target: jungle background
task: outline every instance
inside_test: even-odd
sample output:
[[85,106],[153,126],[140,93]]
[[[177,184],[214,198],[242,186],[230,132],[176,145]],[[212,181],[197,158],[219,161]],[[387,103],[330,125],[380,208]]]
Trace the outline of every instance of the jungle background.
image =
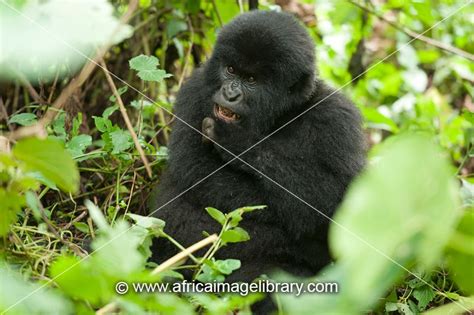
[[[221,281],[241,264],[237,259],[217,260],[212,256],[219,248],[249,239],[247,232],[229,222],[239,221],[249,211],[266,211],[242,205],[240,209],[204,209],[223,226],[219,236],[202,235],[211,249],[205,257],[196,257],[194,266],[179,266],[171,262],[158,265],[148,262],[152,237],[173,238],[162,230],[166,223],[147,216],[146,200],[159,179],[168,156],[167,143],[174,119],[172,113],[175,96],[186,77],[209,57],[220,27],[258,3],[258,9],[291,11],[304,24],[315,41],[319,76],[351,98],[362,113],[370,149],[368,169],[353,183],[330,228],[330,246],[336,260],[315,278],[306,280],[337,281],[342,289],[338,294],[307,294],[298,298],[289,294],[275,295],[279,314],[466,314],[474,310],[474,100],[474,6],[472,1],[456,0],[352,0],[316,1],[150,0],[130,1],[0,0],[0,312],[10,314],[135,313],[184,314],[250,314],[250,306],[263,295],[201,294],[117,294],[114,287],[118,281],[160,282],[166,277],[181,279],[181,269],[194,268],[196,281]],[[274,275],[284,281],[296,281],[287,275]]]

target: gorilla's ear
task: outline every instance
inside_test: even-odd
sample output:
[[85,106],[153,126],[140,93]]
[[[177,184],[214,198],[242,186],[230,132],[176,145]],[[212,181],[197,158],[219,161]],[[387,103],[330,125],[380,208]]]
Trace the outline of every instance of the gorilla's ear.
[[308,73],[302,73],[296,82],[291,86],[289,90],[290,94],[302,97],[307,97],[312,93],[313,89],[314,81],[314,77],[313,73],[312,73],[306,72]]

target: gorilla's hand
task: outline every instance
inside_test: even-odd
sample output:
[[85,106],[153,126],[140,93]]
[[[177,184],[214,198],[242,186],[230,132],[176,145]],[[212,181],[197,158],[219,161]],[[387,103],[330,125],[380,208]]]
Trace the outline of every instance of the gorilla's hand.
[[[235,156],[241,153],[250,147],[257,141],[257,137],[251,132],[237,125],[224,122],[207,117],[202,120],[202,133],[206,136],[203,136],[203,143],[210,144],[214,141],[213,145],[215,150],[218,152],[223,161],[227,162],[235,158]],[[230,165],[237,166],[242,169],[243,163],[237,159]],[[247,156],[247,153],[243,157]]]
[[215,127],[215,122],[212,118],[208,117],[206,117],[202,122],[202,133],[204,134],[202,138],[202,142],[207,144],[211,144],[212,140],[217,141],[216,139],[216,135],[214,125]]

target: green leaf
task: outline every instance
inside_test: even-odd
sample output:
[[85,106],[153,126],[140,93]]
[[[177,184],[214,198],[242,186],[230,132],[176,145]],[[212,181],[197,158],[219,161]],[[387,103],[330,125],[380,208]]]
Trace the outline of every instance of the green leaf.
[[0,235],[6,235],[10,229],[10,225],[17,221],[17,214],[21,211],[21,207],[25,204],[25,198],[19,192],[7,190],[0,186]]
[[362,112],[365,119],[367,120],[369,127],[374,128],[387,130],[396,133],[400,130],[394,121],[388,117],[387,117],[380,113],[377,109],[363,106],[365,107],[361,107]]
[[167,22],[167,26],[166,28],[167,32],[167,36],[168,38],[172,38],[181,32],[187,30],[187,25],[184,21],[176,19],[172,19]]
[[452,299],[456,302],[449,303],[444,305],[440,307],[435,308],[423,313],[423,315],[435,315],[458,314],[465,314],[466,310],[470,310],[474,309],[474,296],[466,297],[460,297],[454,298],[454,296],[448,296],[452,294],[458,295],[451,292],[447,292],[448,298]]
[[432,288],[426,285],[423,286],[414,290],[413,295],[418,301],[418,306],[419,310],[424,310],[428,304],[430,302],[431,302],[436,295]]
[[470,208],[464,214],[459,224],[455,233],[453,234],[449,243],[449,249],[447,255],[448,266],[451,271],[451,275],[454,279],[457,285],[465,292],[471,295],[474,294],[474,280],[472,264],[474,260],[474,209]]
[[154,56],[150,56],[140,55],[129,60],[129,64],[131,69],[138,71],[138,75],[142,80],[149,81],[161,82],[165,78],[171,77],[173,75],[165,73],[167,72],[156,67],[159,65],[159,60]]
[[[15,267],[9,267],[2,263],[0,265],[0,272],[1,276],[0,287],[1,296],[0,301],[0,312],[7,314],[70,314],[75,313],[72,308],[72,303],[68,300],[56,290],[46,289],[40,283],[35,284],[29,283],[24,280],[24,276],[12,271]],[[77,291],[78,286],[75,287]]]
[[246,241],[250,239],[250,237],[248,233],[243,229],[239,227],[234,228],[223,232],[221,239],[224,244],[229,243],[233,243]]
[[142,55],[137,56],[129,60],[129,65],[131,69],[138,71],[155,69],[159,64],[159,59],[154,56],[147,56],[142,54]]
[[37,198],[35,193],[31,191],[27,191],[25,194],[25,196],[26,204],[32,209],[34,217],[38,220],[41,218],[40,206]]
[[94,254],[94,263],[107,274],[110,276],[117,276],[125,278],[144,267],[147,258],[143,253],[138,250],[143,240],[143,234],[136,233],[136,230],[130,228],[128,224],[124,221],[118,221],[112,228],[105,231],[92,243],[92,248],[96,251]]
[[94,305],[99,305],[102,301],[104,302],[113,296],[113,284],[111,280],[108,281],[106,277],[102,274],[100,269],[95,268],[90,258],[86,258],[83,262],[79,257],[66,256],[62,256],[53,263],[50,269],[50,273],[51,277],[55,278],[55,283],[59,285],[63,292],[76,299],[83,299]]
[[[314,296],[309,295],[301,296],[297,299],[289,295],[280,295],[288,313],[299,314],[312,309],[324,314],[355,314],[362,313],[371,308],[398,281],[404,277],[407,268],[419,267],[428,269],[438,262],[461,211],[459,206],[458,185],[445,154],[434,144],[432,139],[420,134],[405,134],[398,136],[393,136],[384,142],[379,148],[378,154],[350,187],[341,206],[335,213],[334,220],[337,224],[330,225],[329,240],[331,250],[336,259],[336,264],[327,267],[317,277],[318,281],[337,281],[343,290],[336,294]],[[409,305],[397,303],[397,308],[402,312],[412,312]]]
[[105,119],[110,117],[113,113],[119,109],[119,107],[118,105],[114,105],[114,106],[107,107],[104,111],[102,115],[103,119],[104,117]]
[[224,214],[216,208],[210,207],[205,208],[205,209],[209,215],[222,225],[224,225],[226,218]]
[[74,222],[73,224],[75,228],[82,232],[82,233],[89,234],[90,234],[89,225],[83,222]]
[[86,148],[92,144],[92,137],[88,135],[82,134],[83,135],[78,135],[73,137],[67,144],[66,142],[66,147],[73,157],[74,158],[83,154]]
[[129,132],[124,130],[119,129],[110,133],[111,141],[112,141],[113,149],[112,153],[115,154],[122,152],[130,148],[133,144],[131,136]]
[[147,81],[151,81],[160,82],[164,79],[172,76],[171,74],[167,74],[165,70],[157,69],[155,70],[146,70],[140,71],[139,70],[138,75],[142,80]]
[[79,173],[76,164],[70,155],[59,142],[49,139],[28,138],[18,142],[13,149],[13,154],[18,160],[22,161],[27,169],[34,171],[38,171],[42,173],[44,177],[53,182],[62,190],[68,192],[73,192],[77,191],[79,184]]
[[225,278],[222,274],[220,274],[216,267],[214,266],[215,262],[209,260],[203,265],[202,272],[196,278],[198,281],[203,282],[214,282],[214,281],[218,282],[222,282],[226,279]]
[[34,124],[37,122],[37,118],[35,114],[29,113],[21,113],[11,116],[11,117],[8,122],[10,124],[14,123],[18,124],[22,126],[29,126]]
[[142,216],[137,214],[127,213],[127,216],[134,220],[138,226],[140,226],[146,229],[153,229],[153,230],[157,229],[161,230],[165,227],[165,223],[164,221],[154,217],[146,216]]
[[224,260],[216,260],[214,266],[223,274],[228,275],[230,274],[241,267],[241,263],[240,260],[234,259],[228,259]]

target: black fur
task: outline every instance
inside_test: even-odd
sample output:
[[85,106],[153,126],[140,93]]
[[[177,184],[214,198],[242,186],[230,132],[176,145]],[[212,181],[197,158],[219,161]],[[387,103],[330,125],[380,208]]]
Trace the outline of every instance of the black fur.
[[[335,92],[315,77],[314,44],[303,27],[290,15],[272,12],[252,12],[239,16],[221,30],[212,56],[202,67],[196,70],[179,92],[175,106],[176,115],[200,131],[205,119],[209,117],[204,132],[231,152],[238,154],[313,105],[317,106],[243,155],[242,159],[330,217],[340,202],[349,183],[365,164],[365,147],[359,113],[352,103],[341,94]],[[256,211],[245,216],[241,224],[251,235],[250,241],[227,246],[218,253],[218,258],[239,258],[242,262],[241,269],[232,274],[228,281],[250,281],[261,274],[279,268],[301,276],[313,275],[330,260],[327,245],[328,220],[241,161],[235,161],[209,177],[205,177],[234,157],[213,143],[203,143],[201,135],[178,120],[174,126],[169,145],[170,157],[168,166],[161,179],[151,204],[151,210],[159,209],[154,215],[166,221],[165,231],[187,247],[203,238],[202,231],[217,232],[220,226],[203,209],[209,205],[226,212],[247,205],[268,205],[267,209]],[[213,108],[224,82],[231,81],[225,67],[230,65],[237,70],[243,99],[230,105],[242,117],[238,123],[227,123],[216,118]],[[175,246],[160,238],[154,245],[154,261],[163,261],[177,252]],[[244,83],[243,77],[255,76],[256,84]],[[194,188],[174,199],[178,195],[195,184]]]

